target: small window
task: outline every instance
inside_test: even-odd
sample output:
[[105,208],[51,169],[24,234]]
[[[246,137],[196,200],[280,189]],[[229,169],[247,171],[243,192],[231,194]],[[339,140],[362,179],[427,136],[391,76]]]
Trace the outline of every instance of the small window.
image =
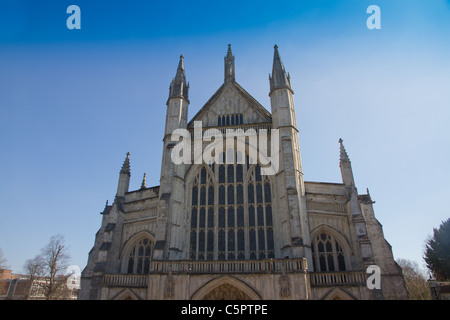
[[206,190],[205,186],[202,186],[200,190],[200,205],[205,205],[206,203]]
[[230,184],[229,186],[228,184],[228,204],[234,204],[234,186]]
[[208,189],[208,205],[213,205],[214,203],[214,188],[211,184]]
[[253,184],[249,183],[248,186],[248,202],[250,203],[254,203],[254,189]]
[[244,227],[244,210],[242,206],[239,206],[237,210],[237,227],[242,228]]
[[225,188],[222,184],[219,188],[219,204],[224,205],[225,203]]
[[233,183],[234,181],[234,165],[230,164],[227,167],[227,182],[229,183]]
[[253,206],[249,206],[249,225],[250,227],[254,227],[255,225],[255,211]]
[[338,270],[341,271],[345,271],[346,269],[344,254],[341,247],[337,241],[334,236],[327,233],[321,233],[314,238],[312,245],[313,263],[316,270],[320,272],[334,271]]
[[198,187],[196,186],[195,185],[192,189],[192,205],[195,206],[198,204]]
[[224,166],[223,164],[219,166],[219,183],[225,183],[225,164]]
[[145,238],[136,242],[134,246],[131,250],[128,257],[127,269],[127,273],[147,274],[150,270],[150,261],[151,263],[153,245],[152,241],[146,238]]
[[233,228],[235,226],[234,223],[235,222],[234,219],[234,209],[233,207],[229,207],[228,210],[228,228]]
[[191,212],[191,227],[192,229],[197,227],[197,209],[195,208],[193,208]]
[[199,223],[199,228],[205,228],[205,209],[203,206],[200,210]]
[[243,192],[243,188],[242,184],[241,184],[237,186],[237,192],[236,196],[237,200],[237,204],[243,204],[243,198],[244,194]]
[[225,226],[225,209],[222,207],[220,207],[219,210],[219,228],[224,228]]
[[262,185],[258,183],[256,186],[257,202],[257,203],[261,203],[263,202],[262,195]]
[[208,222],[207,224],[209,229],[214,228],[214,211],[212,207],[211,206],[208,210]]
[[242,182],[243,180],[243,165],[241,164],[237,164],[236,167],[236,181],[238,182]]

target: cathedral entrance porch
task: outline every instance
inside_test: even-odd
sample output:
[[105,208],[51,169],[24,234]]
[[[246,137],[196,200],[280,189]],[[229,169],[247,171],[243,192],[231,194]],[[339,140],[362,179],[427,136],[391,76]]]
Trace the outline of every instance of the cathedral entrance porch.
[[149,274],[105,274],[103,281],[102,299],[107,299],[116,296],[125,288],[132,288],[135,293],[140,292],[141,299],[237,299],[248,300],[271,299],[309,299],[309,280],[306,267],[306,259],[302,258],[292,259],[240,260],[230,261],[194,261],[190,260],[176,261],[152,261]]
[[251,298],[249,297],[244,293],[235,287],[228,284],[224,284],[224,285],[219,286],[212,290],[208,294],[203,297],[203,300],[251,300]]

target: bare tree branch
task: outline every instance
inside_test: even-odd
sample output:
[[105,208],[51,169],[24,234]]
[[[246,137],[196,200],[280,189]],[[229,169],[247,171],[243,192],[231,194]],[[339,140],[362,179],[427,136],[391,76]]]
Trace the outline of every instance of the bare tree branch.
[[58,298],[58,293],[62,291],[62,287],[66,284],[66,280],[67,276],[64,275],[65,271],[67,268],[70,258],[67,247],[65,243],[64,235],[58,234],[51,237],[50,242],[41,251],[40,259],[42,260],[42,274],[44,281],[41,282],[42,287],[43,286],[46,298],[49,300]]
[[430,289],[426,279],[426,274],[419,266],[416,262],[406,259],[398,259],[397,262],[402,269],[402,271],[405,281],[406,287],[410,300],[430,300],[431,296]]

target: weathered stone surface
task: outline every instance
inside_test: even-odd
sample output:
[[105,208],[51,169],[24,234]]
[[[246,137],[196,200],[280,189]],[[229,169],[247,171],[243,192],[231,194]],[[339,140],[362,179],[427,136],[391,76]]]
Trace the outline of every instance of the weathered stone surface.
[[[236,82],[234,57],[229,47],[225,61],[225,82],[188,124],[188,90],[182,57],[168,96],[160,185],[149,189],[143,182],[140,190],[129,191],[131,157],[128,153],[119,177],[118,190],[114,203],[106,206],[102,214],[102,222],[82,276],[80,299],[328,299],[406,299],[406,291],[400,269],[394,260],[391,248],[384,237],[381,225],[375,217],[370,195],[358,195],[348,155],[340,139],[340,164],[342,183],[304,182],[293,94],[290,79],[284,68],[277,48],[275,48],[273,72],[270,78],[270,113]],[[279,129],[280,169],[275,175],[260,178],[259,165],[232,165],[187,164],[174,165],[171,160],[171,153],[175,145],[169,135],[176,129],[194,130],[194,121],[201,121],[203,128],[216,128],[223,133],[228,129]],[[369,290],[366,285],[366,267],[373,263],[381,268],[381,290]]]

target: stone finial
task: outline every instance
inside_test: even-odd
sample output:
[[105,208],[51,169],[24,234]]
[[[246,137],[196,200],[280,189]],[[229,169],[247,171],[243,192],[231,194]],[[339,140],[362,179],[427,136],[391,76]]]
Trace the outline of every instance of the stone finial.
[[184,63],[184,58],[183,54],[181,54],[175,78],[173,78],[171,85],[170,83],[169,95],[169,99],[172,98],[183,98],[188,99],[189,84],[186,84],[185,68]]
[[228,44],[227,57],[229,58],[233,57],[232,56],[231,44]]
[[127,152],[127,155],[122,167],[120,173],[124,173],[130,175],[130,154],[131,153]]
[[231,44],[228,44],[228,47],[227,54],[224,59],[224,81],[227,82],[231,81],[235,81],[235,71],[234,56],[232,53],[231,48]]
[[376,202],[371,199],[371,196],[367,187],[366,190],[367,194],[359,195],[358,196],[359,201],[362,203],[367,204],[372,204]]
[[340,161],[343,162],[350,162],[348,155],[343,144],[343,139],[341,138],[339,139],[340,147]]
[[286,71],[283,64],[278,50],[278,47],[275,43],[274,50],[274,55],[273,64],[272,75],[269,75],[270,89],[272,91],[276,89],[283,88],[287,88],[291,90],[290,77]]
[[146,189],[146,173],[144,173],[143,178],[141,185],[141,189],[140,187],[141,191],[142,189]]
[[366,188],[367,196],[369,202],[374,203],[376,202],[372,200],[370,193],[368,188]]

